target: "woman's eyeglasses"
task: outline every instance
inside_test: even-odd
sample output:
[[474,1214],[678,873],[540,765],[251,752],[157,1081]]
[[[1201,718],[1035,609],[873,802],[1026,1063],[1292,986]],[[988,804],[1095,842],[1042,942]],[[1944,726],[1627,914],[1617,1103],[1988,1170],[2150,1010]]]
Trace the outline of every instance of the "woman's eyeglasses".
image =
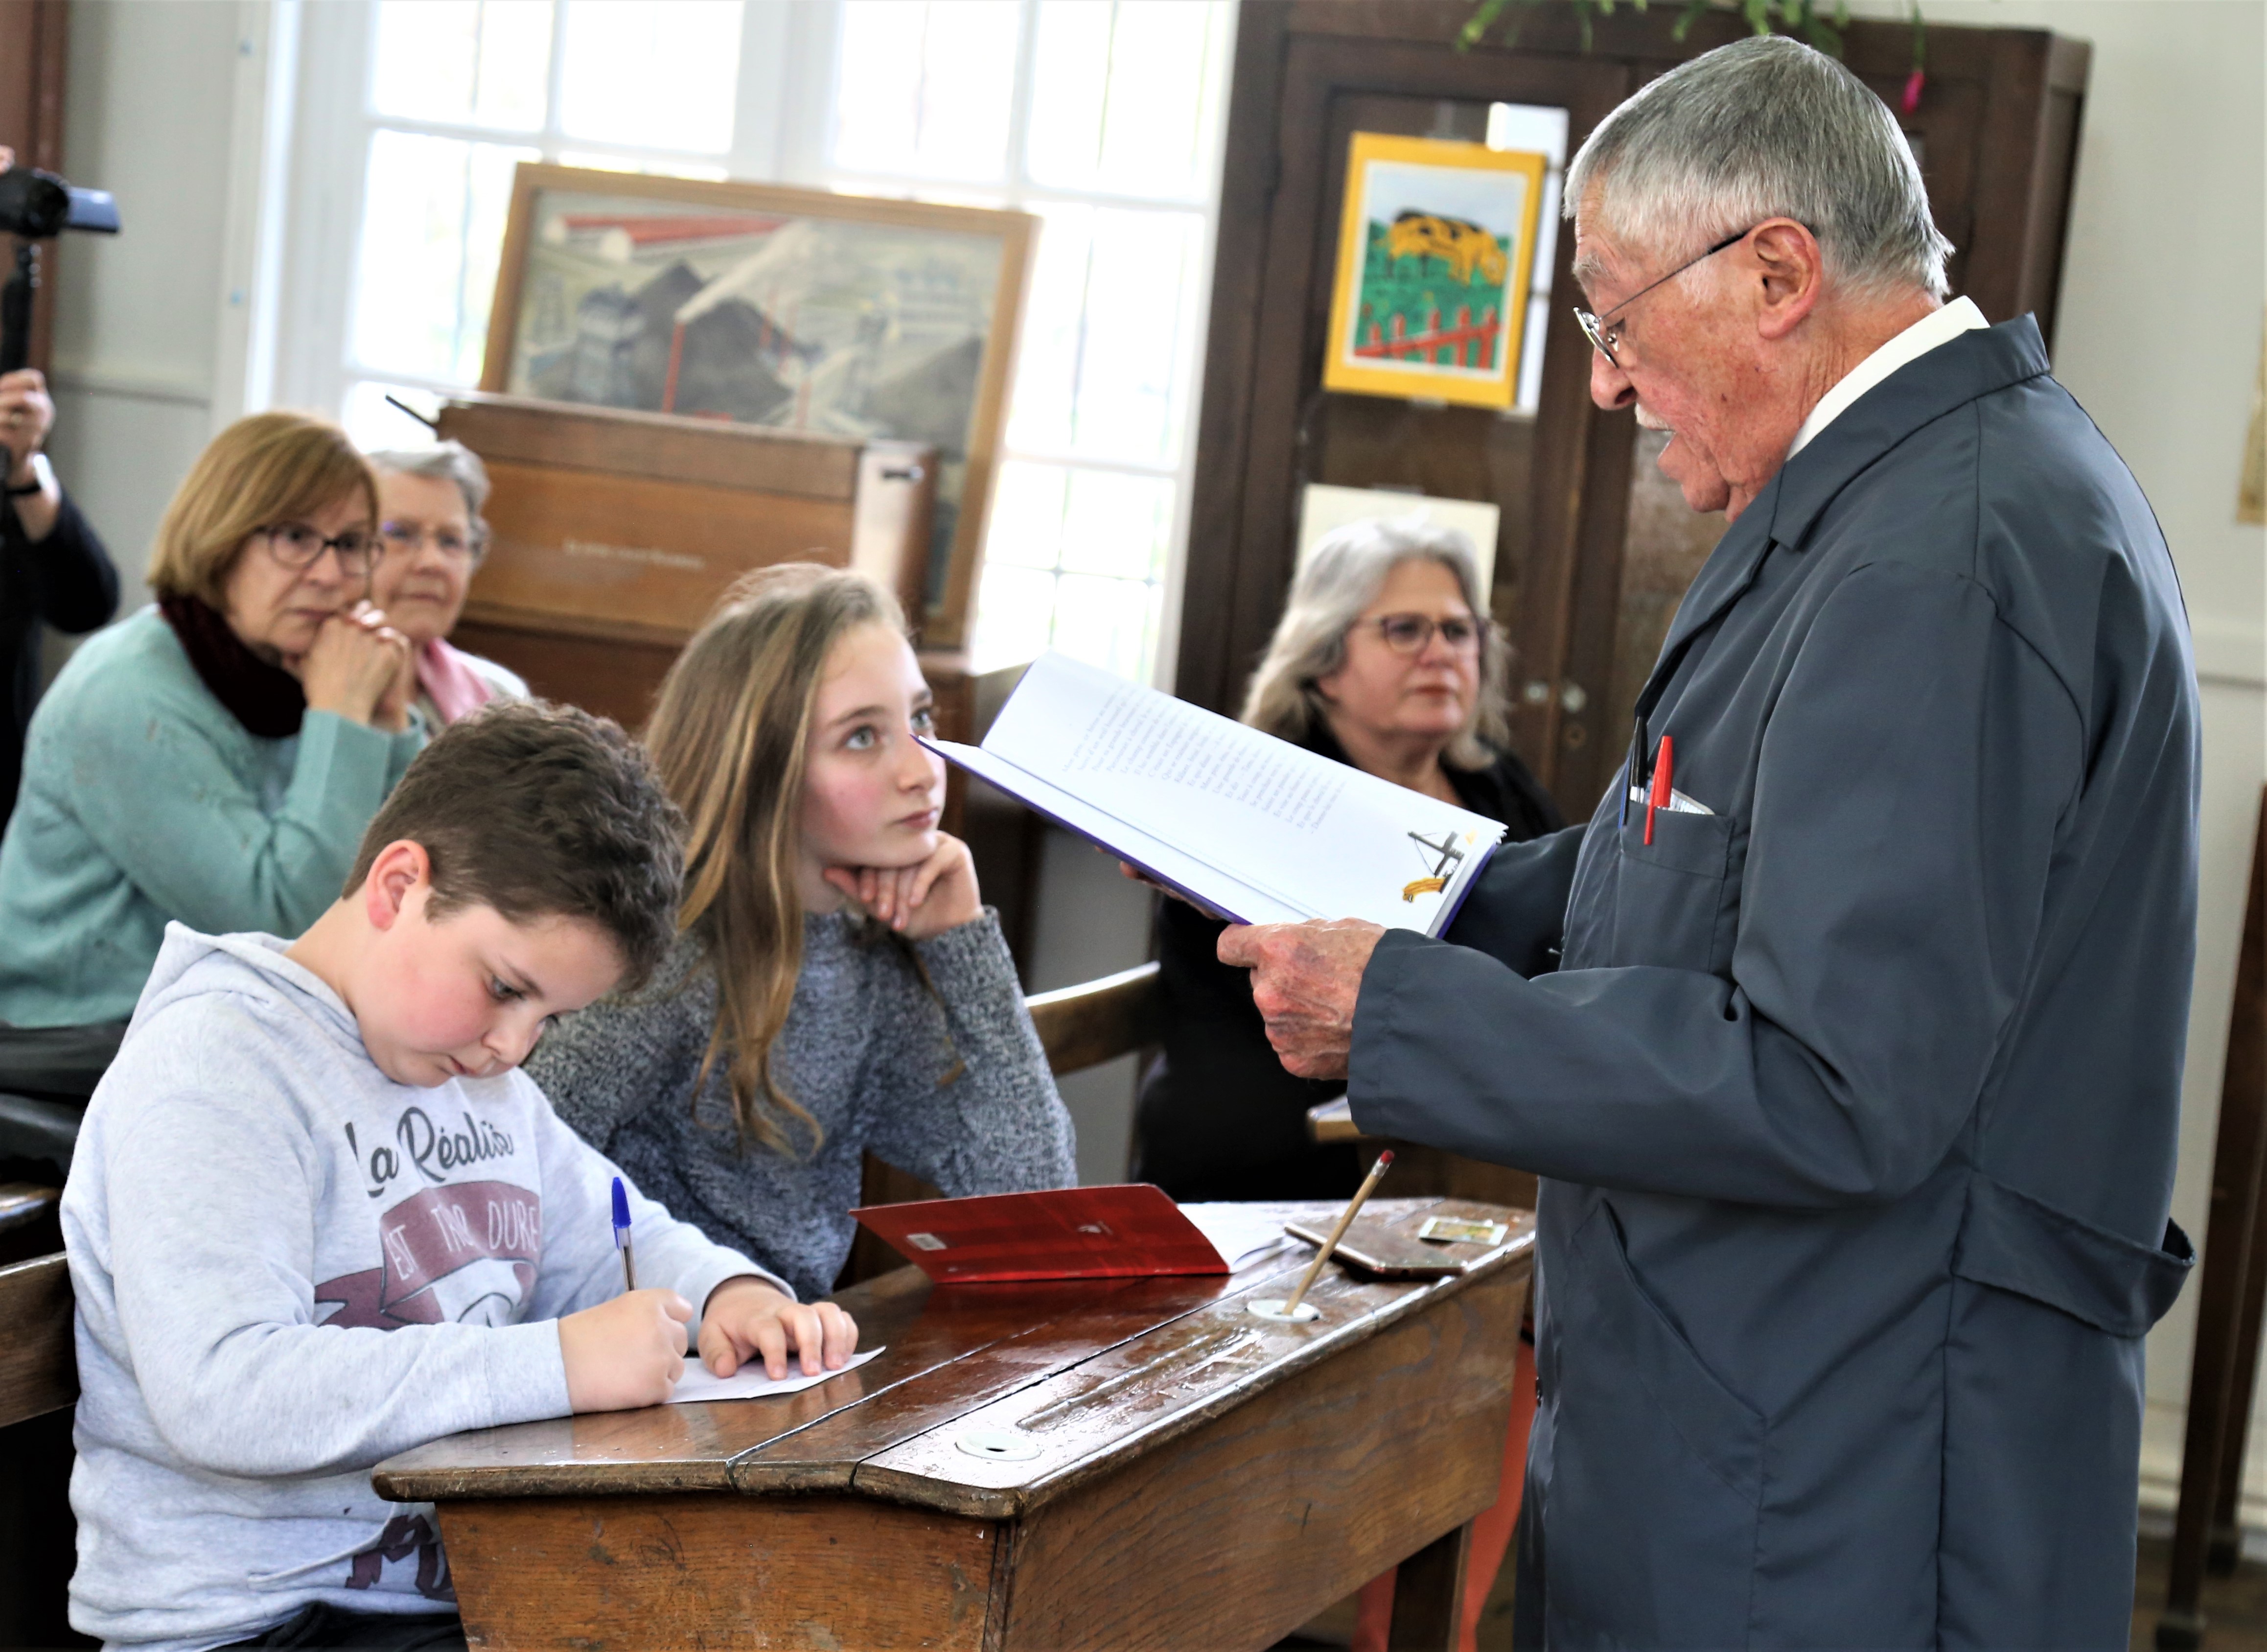
[[1393,652],[1410,656],[1423,651],[1437,631],[1444,643],[1454,651],[1477,651],[1479,641],[1478,623],[1471,618],[1451,617],[1437,620],[1419,613],[1390,614],[1359,622],[1366,626],[1375,626]]
[[312,566],[326,550],[335,554],[341,573],[350,577],[368,575],[380,548],[378,540],[364,529],[352,527],[336,537],[327,537],[305,523],[288,523],[268,526],[258,531],[267,539],[271,556],[287,570],[302,573]]
[[413,554],[429,542],[442,554],[451,560],[477,562],[486,550],[486,541],[476,532],[471,539],[450,526],[429,526],[414,522],[389,521],[381,524],[378,532],[388,551],[400,554]]

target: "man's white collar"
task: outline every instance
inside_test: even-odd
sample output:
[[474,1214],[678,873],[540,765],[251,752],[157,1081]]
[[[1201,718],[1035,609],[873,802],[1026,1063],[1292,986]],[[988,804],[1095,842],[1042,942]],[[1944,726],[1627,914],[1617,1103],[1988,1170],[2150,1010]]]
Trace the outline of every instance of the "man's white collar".
[[1866,393],[1906,364],[1969,330],[1985,328],[1990,325],[1972,300],[1964,296],[1942,305],[1883,343],[1837,383],[1816,406],[1799,430],[1787,453],[1789,460]]

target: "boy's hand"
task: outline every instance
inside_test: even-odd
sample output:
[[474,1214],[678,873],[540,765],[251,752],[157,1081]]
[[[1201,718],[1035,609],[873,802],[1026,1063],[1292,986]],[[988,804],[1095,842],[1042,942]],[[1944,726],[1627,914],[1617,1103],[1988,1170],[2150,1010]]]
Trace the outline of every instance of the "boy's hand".
[[789,1351],[799,1353],[803,1374],[810,1377],[840,1368],[855,1348],[858,1333],[855,1320],[833,1303],[800,1304],[752,1276],[737,1276],[716,1287],[708,1300],[700,1335],[700,1354],[707,1368],[718,1377],[731,1377],[742,1364],[760,1355],[768,1377],[775,1380],[789,1375]]
[[640,1407],[664,1403],[683,1371],[686,1323],[693,1317],[691,1304],[673,1289],[647,1289],[627,1293],[559,1320],[559,1333],[572,1410],[576,1413]]

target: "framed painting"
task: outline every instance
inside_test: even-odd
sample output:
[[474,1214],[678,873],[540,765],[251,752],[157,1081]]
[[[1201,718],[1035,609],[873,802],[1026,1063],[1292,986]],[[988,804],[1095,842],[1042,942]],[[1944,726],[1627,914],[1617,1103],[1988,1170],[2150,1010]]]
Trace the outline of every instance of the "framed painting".
[[1429,496],[1396,489],[1309,484],[1302,488],[1294,572],[1303,570],[1317,544],[1332,531],[1353,522],[1368,519],[1408,522],[1460,530],[1474,542],[1479,581],[1478,599],[1483,609],[1487,607],[1492,591],[1501,510],[1495,503]]
[[1324,389],[1504,408],[1513,406],[1547,158],[1540,153],[1492,149],[1482,143],[1357,132],[1351,138],[1324,378]]
[[939,454],[925,613],[914,615],[925,647],[958,647],[965,637],[1035,222],[1029,215],[732,182],[715,182],[523,163],[517,169],[481,385],[483,391],[854,437],[928,443]]

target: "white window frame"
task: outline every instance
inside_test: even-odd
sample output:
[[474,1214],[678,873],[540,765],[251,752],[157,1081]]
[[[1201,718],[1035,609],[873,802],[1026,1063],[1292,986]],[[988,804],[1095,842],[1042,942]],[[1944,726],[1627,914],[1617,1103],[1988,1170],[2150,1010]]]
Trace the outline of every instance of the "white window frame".
[[1195,282],[1175,346],[1175,377],[1188,396],[1176,451],[1168,460],[1154,464],[1108,459],[1016,446],[1004,424],[997,458],[1170,481],[1174,489],[1174,508],[1162,574],[1157,632],[1151,639],[1150,684],[1170,691],[1175,676],[1202,385],[1201,369],[1217,239],[1219,181],[1223,161],[1228,95],[1238,18],[1235,6],[1225,7],[1225,24],[1205,96],[1212,119],[1198,168],[1214,185],[1206,195],[1178,199],[1140,197],[1040,184],[1029,176],[1025,165],[1039,0],[1020,0],[1018,52],[1007,144],[1007,175],[1001,184],[981,184],[834,166],[823,160],[836,122],[832,96],[839,74],[840,5],[825,0],[836,20],[837,47],[827,61],[827,106],[819,111],[820,164],[811,180],[819,187],[860,193],[921,195],[935,199],[993,202],[1014,209],[1058,204],[1201,216]]
[[377,9],[372,0],[326,0],[299,10],[297,64],[282,66],[294,87],[294,119],[279,124],[277,140],[289,145],[289,202],[279,278],[262,295],[274,312],[253,321],[275,341],[271,371],[253,375],[246,406],[282,405],[336,411],[353,382],[375,378],[445,395],[456,385],[351,364],[348,333],[359,275],[358,236],[371,129],[375,127],[484,143],[525,143],[552,161],[563,151],[612,152],[648,161],[723,167],[730,177],[878,195],[996,200],[1013,208],[1053,203],[1201,214],[1197,284],[1185,312],[1174,370],[1187,398],[1177,451],[1167,463],[1143,464],[1001,446],[1000,458],[1170,480],[1176,494],[1148,674],[1169,687],[1178,646],[1212,265],[1217,231],[1217,188],[1236,20],[1231,8],[1214,70],[1211,128],[1201,165],[1215,187],[1207,196],[1169,202],[1039,186],[1023,169],[1038,0],[1022,0],[1008,177],[1001,184],[957,186],[943,180],[864,173],[829,165],[843,11],[838,0],[745,0],[732,148],[721,157],[572,140],[557,128],[561,31],[554,28],[548,124],[538,134],[378,116],[370,105]]
[[370,104],[377,8],[372,0],[326,0],[304,11],[297,77],[298,115],[291,184],[291,226],[279,328],[284,349],[273,391],[278,403],[334,409],[350,383],[370,376],[444,393],[459,386],[390,371],[361,372],[349,365],[347,331],[358,278],[356,239],[363,210],[370,132],[377,127],[483,143],[526,143],[554,161],[565,151],[601,151],[647,161],[723,168],[730,176],[803,183],[813,177],[816,145],[801,135],[825,129],[810,90],[830,84],[839,13],[835,0],[745,0],[733,147],[721,156],[572,139],[558,128],[556,113],[563,59],[554,28],[548,120],[541,132],[527,133],[378,115]]

